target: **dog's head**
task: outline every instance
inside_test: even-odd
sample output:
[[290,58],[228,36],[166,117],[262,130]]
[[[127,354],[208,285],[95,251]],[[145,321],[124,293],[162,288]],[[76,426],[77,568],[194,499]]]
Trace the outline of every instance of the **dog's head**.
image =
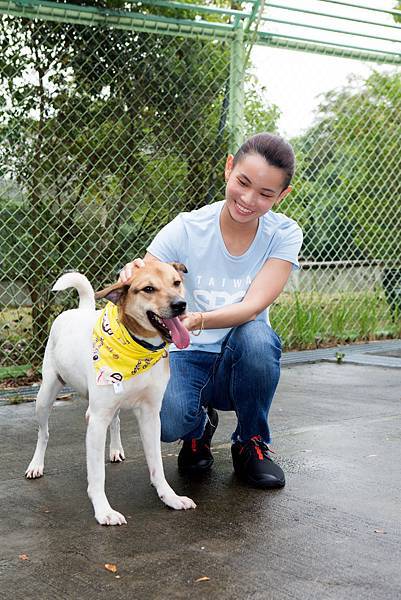
[[186,305],[184,297],[183,274],[188,271],[182,263],[165,263],[158,261],[145,262],[145,266],[135,268],[133,277],[126,283],[118,282],[100,291],[95,294],[96,299],[106,298],[119,306],[121,320],[132,333],[147,337],[154,337],[156,333],[164,340],[168,342],[174,342],[178,348],[186,348],[189,344],[189,334],[178,318],[185,313]]

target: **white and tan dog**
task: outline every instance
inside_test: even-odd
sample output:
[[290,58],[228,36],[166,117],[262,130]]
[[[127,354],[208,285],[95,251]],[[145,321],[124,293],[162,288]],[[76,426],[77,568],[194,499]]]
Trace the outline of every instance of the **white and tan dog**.
[[[110,459],[114,462],[125,458],[121,442],[118,412],[120,408],[133,408],[137,418],[152,484],[163,502],[174,509],[184,509],[195,508],[195,503],[189,498],[177,495],[166,481],[163,469],[160,442],[160,411],[162,399],[169,378],[168,359],[161,359],[148,370],[139,373],[130,379],[114,385],[97,385],[93,362],[93,329],[101,311],[95,311],[95,294],[87,278],[79,273],[69,273],[62,276],[54,285],[53,290],[63,290],[73,286],[78,290],[80,299],[79,308],[63,312],[54,320],[46,348],[42,372],[43,381],[36,401],[36,415],[39,425],[37,446],[31,462],[25,474],[28,479],[43,476],[45,452],[48,440],[48,420],[50,411],[58,393],[65,383],[74,388],[80,395],[88,398],[86,447],[87,455],[88,494],[93,504],[96,520],[103,525],[120,525],[126,523],[125,517],[111,507],[105,494],[105,473],[104,454],[107,429],[110,424]],[[118,305],[118,318],[137,342],[151,348],[160,346],[162,342],[173,342],[182,349],[189,344],[189,334],[177,318],[185,312],[186,304],[183,297],[182,272],[186,271],[185,266],[175,263],[169,264],[156,261],[135,269],[133,277],[129,282],[115,284],[97,293],[96,298],[107,298]]]

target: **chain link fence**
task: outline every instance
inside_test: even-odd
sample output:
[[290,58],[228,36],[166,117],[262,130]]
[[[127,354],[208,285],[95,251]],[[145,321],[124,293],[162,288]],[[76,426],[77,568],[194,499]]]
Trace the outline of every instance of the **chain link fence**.
[[[271,102],[275,100],[274,88],[284,81],[293,113],[299,116],[299,124],[305,117],[302,102],[297,113],[298,100],[306,81],[310,80],[307,70],[311,68],[322,92],[313,100],[315,107],[311,123],[297,128],[300,132],[290,138],[296,151],[298,165],[293,190],[279,209],[298,221],[304,232],[302,255],[302,270],[292,277],[285,293],[281,295],[272,311],[272,319],[289,347],[314,347],[324,344],[400,336],[401,327],[401,186],[400,182],[401,152],[399,142],[401,134],[401,68],[395,65],[370,62],[323,54],[311,56],[289,49],[257,48],[259,56],[263,54],[267,64],[275,66],[278,74],[268,73],[266,98]],[[341,83],[334,84],[339,61],[344,72]]]
[[[223,166],[229,146],[227,130],[231,54],[229,41],[164,35],[104,26],[71,24],[1,15],[0,25],[0,262],[0,358],[3,366],[40,364],[50,324],[57,312],[76,305],[75,291],[55,296],[49,291],[58,276],[69,269],[84,272],[96,289],[115,280],[118,270],[129,260],[142,255],[156,232],[179,212],[221,199],[224,193]],[[322,99],[313,124],[291,140],[297,152],[298,169],[293,192],[279,209],[299,222],[305,232],[301,273],[295,274],[271,311],[272,324],[279,332],[286,348],[304,348],[329,343],[399,335],[401,327],[400,317],[401,127],[401,70],[395,69],[374,69],[366,79],[329,91]],[[245,78],[244,135],[266,130],[280,133],[280,108],[268,98],[249,68]]]

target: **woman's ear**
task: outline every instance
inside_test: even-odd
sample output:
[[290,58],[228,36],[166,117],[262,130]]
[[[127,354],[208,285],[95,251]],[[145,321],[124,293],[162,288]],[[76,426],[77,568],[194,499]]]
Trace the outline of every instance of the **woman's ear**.
[[289,186],[283,190],[278,197],[278,198],[274,203],[274,205],[278,205],[292,190],[293,188],[290,186]]
[[233,164],[234,156],[231,154],[230,153],[227,157],[226,161],[225,170],[224,175],[225,173],[225,181],[228,181],[228,179],[230,175],[233,168]]

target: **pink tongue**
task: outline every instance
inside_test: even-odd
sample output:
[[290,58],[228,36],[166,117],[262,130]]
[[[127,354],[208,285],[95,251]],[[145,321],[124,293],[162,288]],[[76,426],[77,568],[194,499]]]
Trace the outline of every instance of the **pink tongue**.
[[172,339],[177,348],[182,349],[186,348],[190,343],[189,331],[185,328],[178,317],[171,319],[163,319],[166,325],[170,331]]

